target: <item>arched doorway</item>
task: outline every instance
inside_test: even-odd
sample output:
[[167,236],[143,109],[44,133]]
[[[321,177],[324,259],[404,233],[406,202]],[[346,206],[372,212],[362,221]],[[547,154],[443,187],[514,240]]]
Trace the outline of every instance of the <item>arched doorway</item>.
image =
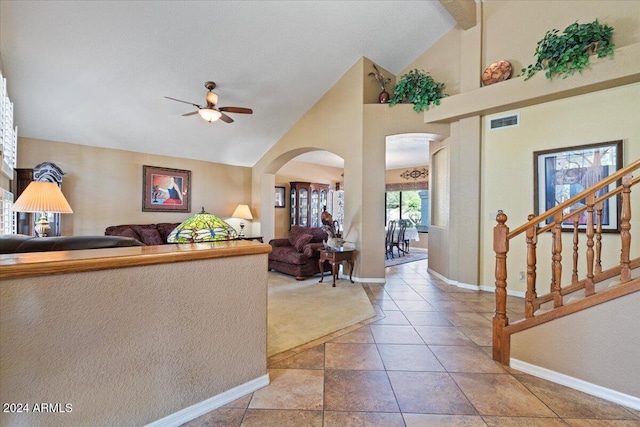
[[322,180],[330,181],[335,189],[337,183],[344,187],[344,159],[332,152],[311,147],[306,147],[288,151],[275,158],[265,168],[260,177],[260,201],[273,200],[275,187],[284,187],[285,203],[285,208],[275,208],[274,203],[259,203],[261,233],[265,238],[265,242],[282,235],[288,231],[290,223],[290,181],[318,182]]
[[425,133],[401,133],[387,136],[385,140],[385,224],[392,220],[408,220],[410,225],[407,234],[410,248],[426,252],[428,248],[428,230],[430,218],[429,177],[430,164],[429,151],[430,141],[437,139],[437,135]]

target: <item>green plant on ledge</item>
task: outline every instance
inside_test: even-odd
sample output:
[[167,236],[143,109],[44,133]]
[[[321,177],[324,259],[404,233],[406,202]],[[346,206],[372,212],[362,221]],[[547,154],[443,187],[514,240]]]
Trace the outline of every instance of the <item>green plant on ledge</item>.
[[399,79],[393,90],[394,94],[389,101],[389,107],[406,101],[414,104],[413,108],[417,113],[428,109],[431,104],[436,105],[440,105],[440,98],[448,96],[441,91],[445,88],[445,83],[436,82],[428,73],[417,69],[410,71]]
[[577,71],[581,73],[583,69],[589,65],[589,56],[596,53],[599,58],[614,54],[614,45],[611,41],[613,28],[606,24],[600,24],[597,19],[589,24],[580,24],[576,22],[568,26],[561,35],[558,29],[548,30],[543,39],[538,42],[535,53],[537,62],[522,69],[522,73],[526,76],[525,80],[529,80],[537,71],[546,70],[545,76],[551,80],[555,75],[566,77],[573,74]]

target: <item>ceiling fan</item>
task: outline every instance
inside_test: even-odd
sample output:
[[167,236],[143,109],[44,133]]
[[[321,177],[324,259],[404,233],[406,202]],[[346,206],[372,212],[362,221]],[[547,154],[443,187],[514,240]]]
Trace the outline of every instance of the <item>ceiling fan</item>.
[[212,90],[216,87],[216,83],[208,80],[204,85],[209,91],[206,96],[206,106],[201,106],[191,102],[181,100],[166,96],[165,98],[176,101],[192,105],[199,109],[182,115],[187,116],[198,114],[206,121],[211,122],[216,121],[219,119],[227,123],[232,123],[234,120],[224,112],[230,113],[249,114],[253,113],[252,109],[240,107],[222,107],[216,108],[218,100],[218,95]]

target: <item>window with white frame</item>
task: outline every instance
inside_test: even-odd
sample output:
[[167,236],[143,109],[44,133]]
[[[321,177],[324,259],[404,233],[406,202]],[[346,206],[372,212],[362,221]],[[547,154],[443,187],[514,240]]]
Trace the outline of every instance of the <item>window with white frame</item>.
[[17,163],[17,139],[18,129],[14,125],[13,121],[14,109],[13,104],[10,100],[8,94],[6,77],[5,79],[0,72],[0,146],[1,168],[3,173],[11,179],[13,179],[13,171]]
[[0,201],[0,235],[11,234],[15,234],[15,216],[11,209],[13,205],[14,198],[12,193],[6,190],[2,190]]

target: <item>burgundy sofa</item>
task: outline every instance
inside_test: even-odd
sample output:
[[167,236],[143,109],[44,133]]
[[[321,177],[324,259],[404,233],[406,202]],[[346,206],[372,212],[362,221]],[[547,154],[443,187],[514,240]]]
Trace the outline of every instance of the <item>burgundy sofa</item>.
[[158,245],[167,244],[167,238],[172,231],[182,223],[156,223],[158,224],[126,225],[109,226],[105,230],[105,235],[122,236],[133,238],[147,245]]
[[[324,247],[322,242],[327,240],[328,237],[325,231],[320,228],[309,228],[297,226],[293,226],[290,231],[288,238],[281,238],[270,240],[269,243],[272,247],[272,250],[268,257],[268,268],[282,273],[294,276],[298,280],[302,280],[306,277],[312,276],[321,272],[318,265],[319,255],[319,250]],[[324,263],[324,271],[331,271],[329,263]]]

